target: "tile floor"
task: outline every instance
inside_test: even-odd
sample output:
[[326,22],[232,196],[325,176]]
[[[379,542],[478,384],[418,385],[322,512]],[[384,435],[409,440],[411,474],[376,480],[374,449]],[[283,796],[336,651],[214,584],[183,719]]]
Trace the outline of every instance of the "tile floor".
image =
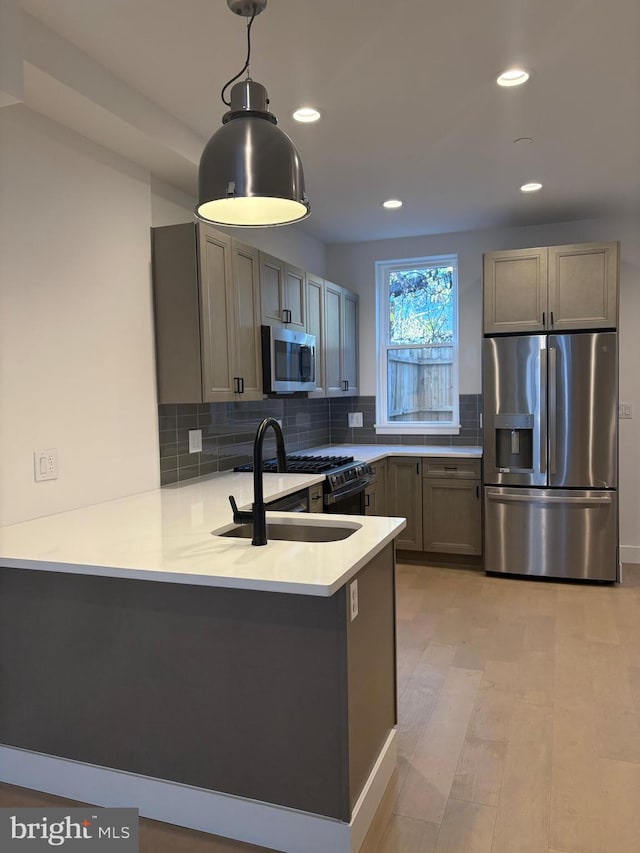
[[[397,567],[399,717],[399,767],[365,847],[367,853],[638,853],[640,849],[640,567],[627,566],[622,587],[595,586],[490,578],[479,571],[431,568],[404,563]],[[140,853],[248,853],[260,849],[142,819]],[[0,784],[0,806],[52,804],[55,799]]]

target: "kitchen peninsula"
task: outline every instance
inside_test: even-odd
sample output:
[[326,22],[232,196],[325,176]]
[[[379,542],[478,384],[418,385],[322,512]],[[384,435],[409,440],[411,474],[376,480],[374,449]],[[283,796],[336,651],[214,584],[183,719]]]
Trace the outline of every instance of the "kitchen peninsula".
[[[0,780],[106,806],[138,806],[142,815],[287,851],[357,851],[395,766],[395,721],[394,538],[404,526],[403,519],[304,515],[287,519],[296,524],[352,527],[352,536],[335,542],[270,541],[265,547],[253,547],[249,541],[211,534],[230,527],[229,493],[245,508],[253,498],[252,475],[229,473],[0,528]],[[323,481],[319,475],[272,474],[264,476],[265,498],[281,497]],[[357,581],[355,602],[350,586]]]

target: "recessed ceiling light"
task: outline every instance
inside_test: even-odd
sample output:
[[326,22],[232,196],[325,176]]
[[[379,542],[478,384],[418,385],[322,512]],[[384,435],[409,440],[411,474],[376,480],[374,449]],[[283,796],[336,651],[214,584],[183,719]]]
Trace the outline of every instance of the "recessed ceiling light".
[[537,192],[542,188],[542,184],[538,182],[531,182],[523,184],[520,188],[522,192],[526,193]]
[[401,200],[395,199],[390,199],[383,202],[383,207],[386,209],[397,209],[402,207],[403,203]]
[[504,70],[496,79],[497,84],[504,87],[510,87],[522,85],[529,79],[530,73],[524,69],[517,67]]
[[293,112],[293,118],[297,121],[303,123],[312,123],[318,121],[321,117],[321,113],[318,109],[311,107],[302,107]]

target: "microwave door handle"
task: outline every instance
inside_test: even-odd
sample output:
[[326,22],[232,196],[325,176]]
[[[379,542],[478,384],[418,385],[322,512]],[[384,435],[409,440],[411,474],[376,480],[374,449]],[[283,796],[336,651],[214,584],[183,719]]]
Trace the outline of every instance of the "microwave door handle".
[[311,365],[311,348],[306,345],[301,345],[299,353],[299,373],[300,381],[306,382],[310,381]]

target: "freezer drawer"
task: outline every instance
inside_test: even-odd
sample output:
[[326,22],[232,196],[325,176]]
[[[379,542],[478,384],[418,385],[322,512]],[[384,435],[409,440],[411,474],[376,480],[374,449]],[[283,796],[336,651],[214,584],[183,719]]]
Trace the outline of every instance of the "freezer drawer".
[[614,581],[618,580],[618,511],[616,491],[541,489],[520,489],[500,487],[484,487],[485,505],[485,571],[560,578]]

